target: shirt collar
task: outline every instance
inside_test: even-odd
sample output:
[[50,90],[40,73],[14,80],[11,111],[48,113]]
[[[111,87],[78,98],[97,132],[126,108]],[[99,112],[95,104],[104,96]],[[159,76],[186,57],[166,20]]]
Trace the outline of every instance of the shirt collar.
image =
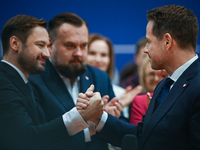
[[28,80],[22,72],[23,71],[20,71],[17,67],[10,63],[4,60],[1,60],[1,62],[3,62],[9,65],[15,69],[19,74],[25,83],[25,84],[28,83]]
[[171,76],[169,76],[175,83],[178,79],[187,68],[197,59],[198,59],[198,56],[196,55],[188,61],[177,69],[175,71]]
[[[69,85],[71,87],[70,79],[63,76],[59,73],[60,77],[64,80],[68,87]],[[80,77],[79,75],[74,83],[74,85],[77,85],[78,82],[80,82]]]

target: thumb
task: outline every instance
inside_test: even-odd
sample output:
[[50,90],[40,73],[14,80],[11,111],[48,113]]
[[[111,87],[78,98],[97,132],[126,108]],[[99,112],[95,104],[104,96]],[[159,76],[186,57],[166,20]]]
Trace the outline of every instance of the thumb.
[[92,97],[93,95],[94,87],[93,83],[87,90],[85,94],[87,95],[85,96]]

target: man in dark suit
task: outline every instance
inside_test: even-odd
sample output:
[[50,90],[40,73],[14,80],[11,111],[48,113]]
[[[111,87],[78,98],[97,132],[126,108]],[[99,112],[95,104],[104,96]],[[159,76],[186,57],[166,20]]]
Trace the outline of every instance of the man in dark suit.
[[[87,23],[81,18],[75,14],[71,13],[61,13],[52,18],[49,23],[49,28],[50,44],[49,48],[50,52],[50,59],[46,61],[45,66],[45,71],[38,75],[32,75],[29,79],[34,88],[34,92],[38,102],[40,103],[43,109],[47,119],[47,121],[51,121],[61,115],[65,112],[71,110],[75,105],[79,92],[85,93],[87,89],[93,83],[95,87],[94,91],[98,91],[102,96],[107,95],[111,98],[115,97],[109,76],[105,73],[96,68],[90,66],[86,64],[87,60],[88,30]],[[73,140],[71,143],[71,149],[92,150],[105,150],[109,148],[106,142],[99,139],[91,135],[95,134],[95,124],[89,122],[90,127],[79,133],[73,136]],[[114,109],[117,111],[112,111],[112,115],[118,116],[120,115],[121,105],[116,102],[113,107],[117,107],[120,109]],[[115,102],[116,100],[112,101]]]
[[[113,144],[120,146],[124,135],[131,133],[137,135],[140,142],[140,150],[187,150],[200,149],[200,80],[200,60],[195,53],[199,28],[197,19],[193,12],[182,6],[172,5],[160,7],[147,12],[148,24],[147,23],[146,34],[147,44],[144,52],[148,54],[151,60],[151,67],[154,69],[164,69],[168,72],[169,77],[162,80],[155,89],[154,94],[142,123],[140,123],[136,126],[123,122],[109,115],[105,124],[98,134],[99,137]],[[165,97],[163,95],[165,90],[169,90],[169,92]]]
[[[49,46],[49,37],[46,30],[47,24],[44,19],[38,19],[34,17],[25,15],[18,15],[8,20],[2,31],[3,59],[0,63],[0,137],[0,149],[5,150],[56,150],[54,149],[63,150],[70,149],[70,145],[73,140],[72,136],[83,129],[88,127],[86,121],[91,121],[101,116],[103,112],[103,108],[102,99],[90,98],[93,104],[89,106],[91,108],[87,110],[86,109],[79,111],[75,108],[70,112],[65,112],[50,122],[46,122],[45,117],[39,104],[35,101],[33,93],[27,79],[32,74],[41,73],[44,69],[45,60],[49,57],[48,44]],[[93,90],[92,85],[89,90]]]

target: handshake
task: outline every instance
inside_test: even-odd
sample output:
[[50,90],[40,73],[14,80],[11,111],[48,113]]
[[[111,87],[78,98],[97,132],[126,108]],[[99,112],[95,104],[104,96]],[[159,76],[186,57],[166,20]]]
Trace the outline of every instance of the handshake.
[[89,121],[91,121],[95,123],[96,124],[98,124],[101,119],[101,117],[103,113],[103,111],[105,111],[110,114],[118,118],[119,118],[122,110],[122,103],[118,101],[117,97],[113,98],[109,103],[108,101],[109,97],[110,96],[106,95],[102,97],[101,96],[99,92],[93,92],[94,90],[94,85],[91,85],[83,95],[83,93],[79,93],[76,105],[76,107],[78,111],[82,117],[86,122]]

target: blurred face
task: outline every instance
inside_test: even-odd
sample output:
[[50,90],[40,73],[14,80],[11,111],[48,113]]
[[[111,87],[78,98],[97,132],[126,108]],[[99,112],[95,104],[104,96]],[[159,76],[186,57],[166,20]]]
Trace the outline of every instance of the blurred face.
[[152,30],[154,22],[153,21],[149,21],[147,25],[146,31],[146,35],[147,43],[145,47],[145,51],[144,52],[148,54],[150,59],[151,59],[151,67],[156,70],[163,69],[165,68],[165,65],[168,58],[166,53],[165,50],[165,42],[162,40],[158,41],[157,37],[153,35]]
[[88,52],[88,64],[98,68],[106,72],[107,72],[109,66],[110,60],[109,56],[110,54],[109,48],[106,42],[102,40],[96,40],[94,41],[90,44],[90,46]]
[[29,35],[27,40],[25,44],[22,44],[22,46],[18,54],[17,61],[20,66],[21,67],[19,67],[26,76],[28,76],[31,74],[35,74],[40,73],[44,71],[44,67],[45,61],[48,57],[49,59],[49,51],[47,47],[49,43],[49,37],[47,32],[45,28],[41,27],[38,26],[38,27],[33,28],[33,30],[31,34]]
[[153,92],[158,83],[163,79],[168,76],[167,72],[164,70],[153,70],[151,67],[151,66],[150,62],[149,62],[146,67],[145,70],[145,84],[148,92]]
[[142,63],[147,54],[145,53],[144,52],[144,47],[141,47],[139,50],[139,51],[136,57],[136,63],[138,67],[138,71],[139,70]]
[[88,41],[88,30],[86,26],[87,25],[84,25],[80,27],[76,27],[72,25],[65,23],[59,27],[57,36],[55,40],[50,47],[51,57],[52,62],[54,66],[59,72],[62,75],[68,78],[75,78],[83,74],[86,70],[87,49]]

